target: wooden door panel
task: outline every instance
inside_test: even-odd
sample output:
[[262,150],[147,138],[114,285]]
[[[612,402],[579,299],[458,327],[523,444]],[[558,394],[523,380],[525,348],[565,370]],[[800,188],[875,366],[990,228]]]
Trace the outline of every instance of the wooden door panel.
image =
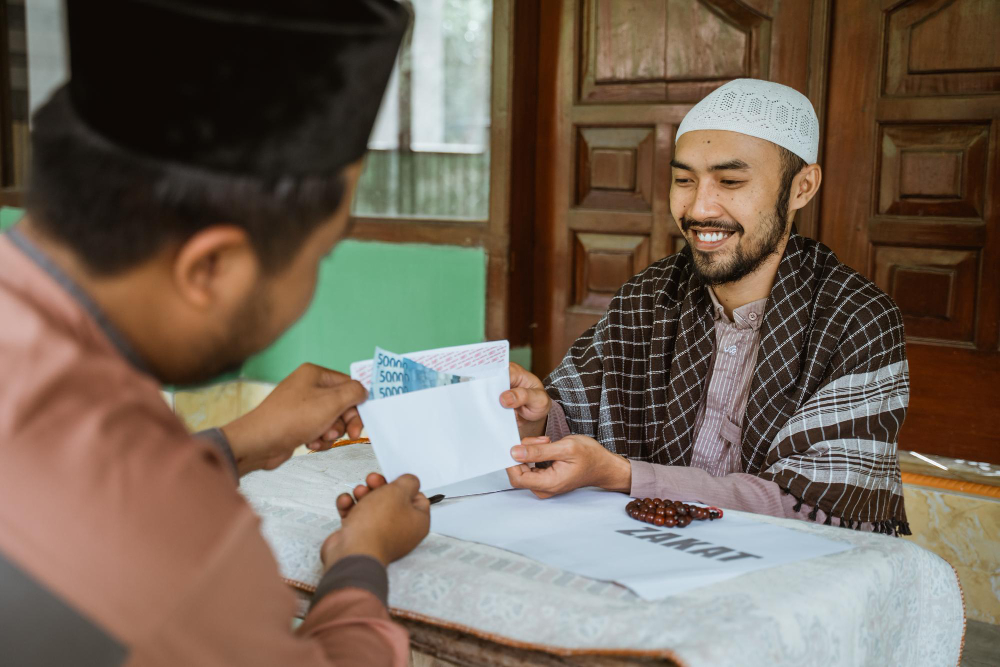
[[885,72],[885,93],[889,95],[954,95],[996,92],[1000,87],[1000,42],[996,38],[997,0],[923,0],[900,4],[886,12],[887,38],[887,64]]
[[880,5],[864,0],[846,0],[835,5],[830,67],[820,238],[833,248],[844,262],[867,274],[896,301],[904,316],[912,387],[910,409],[899,440],[902,448],[1000,463],[1000,431],[995,427],[1000,405],[1000,214],[998,135],[1000,128],[1000,53],[995,36],[1000,28],[1000,4],[991,0],[885,0]]
[[876,245],[873,255],[872,277],[879,287],[893,298],[903,315],[906,334],[911,341],[920,340],[942,344],[955,344],[963,346],[974,346],[977,287],[981,253],[977,250],[887,246]]
[[734,78],[767,76],[771,49],[771,20],[768,9],[757,11],[736,0],[584,0],[582,9],[581,102],[696,102],[724,82]]
[[577,207],[585,209],[599,209],[641,211],[652,212],[654,128],[579,127],[578,131],[577,150],[578,167],[577,172]]
[[[539,134],[536,225],[534,370],[544,376],[557,364],[573,341],[600,318],[618,286],[651,263],[683,248],[683,242],[669,213],[670,162],[677,126],[694,103],[729,79],[748,76],[773,79],[792,86],[821,101],[825,72],[814,65],[824,61],[829,0],[554,0],[541,3]],[[809,233],[815,229],[813,205],[800,215],[800,228]]]
[[878,181],[878,213],[885,215],[955,217],[982,221],[987,185],[987,150],[989,143],[989,124],[911,124],[881,124]]
[[578,312],[588,310],[598,318],[602,315],[620,286],[650,263],[649,239],[647,235],[576,233],[574,237],[574,268],[575,272],[573,305]]
[[654,222],[654,187],[663,180],[662,165],[658,174],[656,162],[656,127],[577,126],[575,203],[568,212],[567,221],[572,237],[572,296],[569,300],[563,341],[572,341],[600,319],[619,286],[650,264]]

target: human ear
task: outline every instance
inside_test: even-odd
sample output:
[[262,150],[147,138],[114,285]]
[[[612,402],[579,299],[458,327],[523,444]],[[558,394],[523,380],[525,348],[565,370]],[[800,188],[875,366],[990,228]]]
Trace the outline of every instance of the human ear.
[[814,163],[803,168],[795,177],[792,184],[791,193],[789,203],[789,211],[795,211],[801,209],[814,197],[820,186],[822,179],[822,174],[821,167]]
[[172,275],[175,288],[182,299],[198,310],[208,310],[234,303],[239,303],[255,284],[260,273],[260,262],[245,230],[233,225],[217,225],[201,230],[184,242],[177,250],[173,260]]

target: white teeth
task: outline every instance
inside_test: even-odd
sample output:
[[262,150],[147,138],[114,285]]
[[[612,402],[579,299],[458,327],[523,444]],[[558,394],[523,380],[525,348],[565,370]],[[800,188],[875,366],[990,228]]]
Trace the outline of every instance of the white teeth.
[[698,238],[704,242],[715,242],[721,240],[727,235],[721,232],[708,233],[699,232],[697,234]]

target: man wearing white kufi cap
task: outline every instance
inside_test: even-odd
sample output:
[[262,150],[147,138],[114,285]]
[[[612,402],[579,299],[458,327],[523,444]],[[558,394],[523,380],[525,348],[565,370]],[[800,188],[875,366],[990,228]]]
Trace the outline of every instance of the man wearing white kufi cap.
[[517,410],[523,442],[511,454],[524,464],[508,470],[512,483],[545,497],[590,484],[640,497],[660,497],[895,534],[908,534],[895,442],[908,404],[909,385],[901,314],[891,299],[868,280],[840,262],[827,246],[796,234],[793,215],[815,196],[823,177],[818,163],[819,123],[809,100],[793,88],[766,81],[742,79],[726,83],[694,106],[678,127],[672,164],[671,214],[689,244],[683,251],[655,263],[621,287],[601,321],[581,336],[545,383],[519,367],[512,366],[512,390],[501,397],[502,403]]

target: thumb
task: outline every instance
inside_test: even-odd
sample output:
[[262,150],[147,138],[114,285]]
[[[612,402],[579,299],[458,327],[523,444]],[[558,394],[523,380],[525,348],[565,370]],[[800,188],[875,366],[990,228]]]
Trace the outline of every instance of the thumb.
[[[547,442],[548,438],[544,438],[545,442],[538,444],[523,444],[512,447],[510,454],[513,459],[522,463],[536,462],[559,460],[565,460],[566,456],[566,446],[562,443],[553,443]],[[528,441],[543,440],[540,438],[526,438],[523,442]]]
[[359,382],[349,379],[341,383],[323,388],[326,399],[326,408],[334,419],[338,418],[351,408],[365,401],[367,397],[367,392]]
[[313,365],[312,368],[314,372],[314,379],[316,386],[324,388],[330,388],[339,386],[352,381],[349,375],[317,365]]
[[420,482],[418,478],[411,474],[404,474],[390,484],[399,489],[408,498],[414,498],[419,492],[420,486]]

